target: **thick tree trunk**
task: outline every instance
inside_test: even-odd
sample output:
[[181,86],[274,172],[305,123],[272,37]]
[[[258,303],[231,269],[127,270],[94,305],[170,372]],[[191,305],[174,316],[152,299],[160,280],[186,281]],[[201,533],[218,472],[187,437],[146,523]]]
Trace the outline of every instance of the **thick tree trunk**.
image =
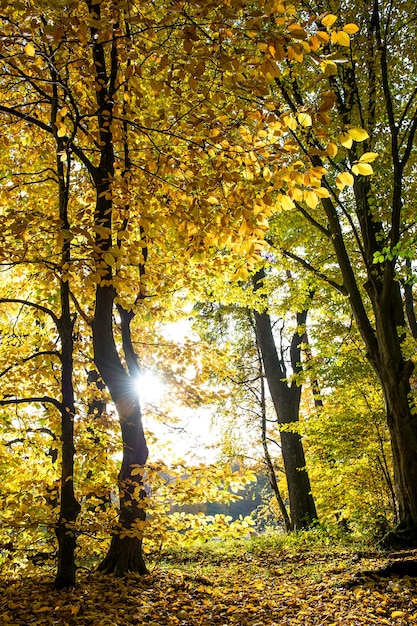
[[[124,451],[123,450],[123,460],[118,482],[119,488],[120,506],[117,532],[113,533],[111,543],[107,555],[100,565],[99,570],[121,576],[130,571],[146,575],[147,571],[142,552],[142,539],[146,514],[144,506],[145,494],[141,470],[146,462],[147,450],[141,422],[140,408],[138,402],[132,402],[129,407],[123,407],[119,401],[118,408],[122,426]],[[132,477],[132,466],[134,466],[134,474]]]
[[97,287],[96,298],[96,308],[93,325],[93,339],[95,363],[110,392],[118,412],[122,434],[123,448],[123,460],[118,482],[120,505],[118,528],[113,534],[111,544],[107,555],[99,567],[101,571],[122,575],[130,571],[142,574],[147,572],[142,553],[142,545],[143,527],[146,515],[144,508],[144,498],[145,494],[142,477],[142,469],[146,462],[148,454],[142,423],[140,406],[134,382],[123,367],[114,342],[112,320],[114,289],[110,286],[102,285]]
[[394,481],[399,513],[399,530],[408,530],[411,538],[417,539],[417,415],[413,412],[410,401],[411,395],[410,378],[414,368],[413,362],[405,360],[402,353],[402,342],[398,332],[399,328],[403,327],[404,321],[398,283],[394,283],[389,298],[382,290],[382,296],[372,298],[376,319],[376,327],[379,351],[369,357],[379,377],[384,395],[386,409],[387,423],[390,434],[393,459]]
[[[261,313],[254,311],[255,318],[257,339],[261,351],[265,373],[280,428],[282,454],[289,494],[291,526],[295,529],[308,528],[317,518],[317,513],[306,468],[305,459],[301,436],[294,428],[299,420],[299,408],[301,393],[301,388],[294,382],[289,385],[285,380],[286,374],[283,365],[278,356],[273,335],[270,316],[266,312]],[[299,367],[299,345],[302,341],[302,337],[297,334],[293,339],[291,359],[294,367]],[[263,273],[259,273],[255,280],[255,286],[263,277]]]
[[400,520],[399,530],[407,530],[417,541],[417,416],[412,414],[409,405],[408,394],[405,389],[410,386],[406,380],[400,382],[398,386],[392,385],[390,381],[384,380],[384,386],[388,426],[390,434],[393,458],[394,474],[394,480]]
[[95,364],[117,408],[122,433],[123,449],[123,460],[118,482],[120,505],[118,529],[114,531],[109,551],[99,569],[106,572],[122,575],[130,571],[146,573],[142,552],[143,524],[146,518],[143,503],[145,493],[140,470],[146,462],[148,453],[142,423],[139,401],[134,380],[138,369],[130,335],[131,313],[121,310],[123,351],[129,374],[121,360],[115,342],[113,327],[114,301],[115,295],[112,267],[105,260],[106,253],[113,245],[112,235],[114,231],[113,216],[113,200],[111,185],[114,178],[115,155],[112,132],[113,109],[120,68],[117,44],[119,38],[114,30],[111,42],[100,38],[100,26],[101,10],[100,3],[85,0],[92,19],[90,28],[96,84],[97,116],[100,135],[100,161],[98,167],[88,166],[96,189],[95,226],[106,229],[108,234],[101,235],[98,231],[96,238],[96,268],[101,274],[102,278],[96,289],[95,311],[92,326]]

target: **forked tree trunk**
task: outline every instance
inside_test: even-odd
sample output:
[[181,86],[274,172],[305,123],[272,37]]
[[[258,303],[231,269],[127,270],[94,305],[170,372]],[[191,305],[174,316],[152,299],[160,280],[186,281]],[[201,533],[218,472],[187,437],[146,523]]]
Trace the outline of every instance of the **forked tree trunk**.
[[112,286],[98,286],[96,296],[96,308],[93,325],[93,340],[96,365],[109,390],[117,409],[122,433],[123,449],[123,458],[118,480],[120,504],[118,526],[113,533],[111,543],[106,557],[100,565],[99,570],[118,575],[122,575],[128,572],[147,573],[142,553],[143,528],[146,516],[144,505],[145,492],[143,486],[142,469],[146,462],[148,454],[143,428],[140,406],[134,382],[124,369],[115,345],[113,334],[112,321],[114,290]]
[[257,343],[257,351],[261,381],[261,439],[264,452],[264,457],[267,468],[270,486],[274,494],[283,519],[285,532],[289,533],[292,529],[291,521],[284,501],[280,490],[276,473],[269,450],[267,438],[267,422],[266,399],[264,373],[262,363],[262,357],[258,342]]
[[[100,38],[101,3],[86,0],[91,20],[91,47],[95,72],[97,111],[97,116],[100,138],[100,158],[98,166],[93,166],[84,155],[80,155],[90,172],[96,191],[96,203],[94,221],[98,231],[95,243],[96,268],[101,274],[101,281],[97,286],[94,316],[92,326],[95,364],[117,408],[122,433],[123,449],[123,459],[118,481],[120,506],[118,527],[114,530],[109,550],[99,569],[106,572],[122,575],[130,571],[146,573],[142,552],[143,523],[145,519],[143,483],[141,473],[134,473],[146,463],[148,453],[142,423],[140,406],[134,379],[138,369],[130,334],[130,314],[121,310],[123,350],[125,359],[130,375],[126,370],[116,347],[113,329],[114,299],[116,294],[113,285],[113,270],[105,258],[113,243],[112,236],[114,232],[112,183],[114,179],[115,157],[112,130],[113,111],[120,70],[117,44],[120,38],[115,27],[111,41]],[[102,228],[108,234],[100,235]]]
[[[399,283],[395,274],[395,261],[386,260],[382,266],[372,266],[368,274],[368,281],[365,286],[372,304],[374,322],[373,326],[364,306],[344,243],[341,228],[336,216],[335,210],[327,198],[323,202],[328,217],[332,234],[332,241],[343,277],[345,289],[360,332],[367,350],[367,356],[380,381],[385,401],[387,425],[389,430],[391,442],[396,497],[398,502],[399,520],[399,531],[407,531],[408,542],[413,543],[417,542],[417,419],[412,402],[410,378],[414,368],[414,363],[403,356],[403,346],[406,324]],[[379,246],[377,236],[379,225],[373,221],[372,213],[367,204],[367,188],[364,182],[360,181],[355,183],[355,192],[362,208],[361,219],[367,225],[366,230],[370,240],[367,244],[370,259]],[[399,181],[393,203],[401,207],[401,185]]]
[[292,530],[292,525],[278,483],[276,472],[270,455],[266,437],[265,420],[263,416],[262,421],[262,446],[263,446],[265,462],[267,467],[270,486],[274,494],[284,522],[284,528],[287,533]]
[[[261,313],[254,311],[257,339],[262,356],[266,378],[280,427],[281,447],[289,495],[291,526],[294,529],[308,528],[317,518],[317,512],[311,490],[310,480],[307,472],[304,452],[300,433],[295,429],[299,419],[299,410],[301,394],[301,388],[294,381],[289,385],[285,379],[287,375],[285,368],[278,355],[272,330],[270,315],[265,312]],[[300,371],[300,346],[303,338],[296,332],[293,338],[291,348],[291,361],[294,372]],[[297,315],[297,326],[301,326],[305,323],[307,312]],[[265,274],[261,271],[255,276],[255,287],[260,286]]]

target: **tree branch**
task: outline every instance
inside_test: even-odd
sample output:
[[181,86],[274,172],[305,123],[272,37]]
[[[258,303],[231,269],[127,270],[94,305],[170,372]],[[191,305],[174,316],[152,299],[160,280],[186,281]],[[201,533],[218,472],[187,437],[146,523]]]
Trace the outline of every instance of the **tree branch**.
[[0,378],[6,374],[12,369],[17,366],[21,365],[21,363],[25,363],[35,358],[42,356],[57,356],[61,361],[61,355],[59,351],[42,351],[33,354],[21,360],[21,362],[17,362],[12,365],[8,366],[6,369],[1,372],[0,373]]
[[4,398],[0,400],[0,406],[15,405],[33,403],[49,403],[55,406],[58,410],[62,411],[62,403],[54,398],[47,396],[40,397],[18,398]]
[[282,250],[282,253],[288,258],[290,258],[295,261],[307,270],[328,284],[341,293],[345,296],[349,295],[348,294],[346,288],[342,285],[337,283],[328,277],[319,270],[303,259],[294,253],[286,250]]
[[31,307],[41,311],[51,317],[58,329],[59,327],[59,319],[57,315],[51,310],[39,304],[31,302],[26,300],[14,298],[0,298],[0,303],[16,303]]

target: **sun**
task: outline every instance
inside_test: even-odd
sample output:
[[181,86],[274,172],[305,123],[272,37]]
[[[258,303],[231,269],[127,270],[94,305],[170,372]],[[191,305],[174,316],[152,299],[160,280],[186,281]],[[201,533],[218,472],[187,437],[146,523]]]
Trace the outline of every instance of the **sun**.
[[140,400],[144,404],[159,404],[167,392],[166,386],[160,376],[151,371],[143,371],[136,380],[136,387]]

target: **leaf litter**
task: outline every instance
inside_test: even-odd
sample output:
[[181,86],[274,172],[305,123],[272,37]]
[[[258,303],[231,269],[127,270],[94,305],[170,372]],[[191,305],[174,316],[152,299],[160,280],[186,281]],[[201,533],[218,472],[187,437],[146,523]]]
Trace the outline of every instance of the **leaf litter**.
[[132,574],[123,579],[104,575],[94,571],[79,570],[77,584],[74,588],[58,591],[53,588],[53,576],[49,574],[4,576],[0,578],[0,625],[5,626],[187,626],[191,625],[214,626],[343,625],[350,626],[373,624],[403,625],[417,623],[417,565],[409,553],[404,559],[398,553],[394,560],[377,553],[356,553],[352,550],[302,551],[295,553],[268,550],[255,553],[237,549],[235,554],[229,550],[222,555],[202,549],[189,554],[182,552],[158,563],[149,575],[142,577]]

